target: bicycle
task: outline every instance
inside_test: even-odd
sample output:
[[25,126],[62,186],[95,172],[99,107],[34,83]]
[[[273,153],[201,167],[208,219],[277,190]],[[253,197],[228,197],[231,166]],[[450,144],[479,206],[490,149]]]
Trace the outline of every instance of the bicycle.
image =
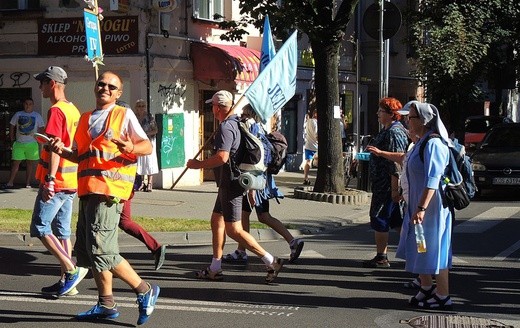
[[[357,157],[357,149],[355,141],[355,137],[358,134],[349,134],[348,137],[349,141],[345,144],[345,152],[343,152],[344,176],[345,187],[348,187],[352,179],[357,177],[358,160]],[[360,135],[360,142],[361,146],[358,150],[362,153],[370,143],[372,138],[372,135]]]

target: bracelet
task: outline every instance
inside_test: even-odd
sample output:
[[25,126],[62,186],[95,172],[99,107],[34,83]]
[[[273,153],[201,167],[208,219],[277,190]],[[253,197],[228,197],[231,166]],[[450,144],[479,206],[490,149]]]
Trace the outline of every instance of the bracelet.
[[422,206],[418,206],[419,211],[426,211],[426,208]]

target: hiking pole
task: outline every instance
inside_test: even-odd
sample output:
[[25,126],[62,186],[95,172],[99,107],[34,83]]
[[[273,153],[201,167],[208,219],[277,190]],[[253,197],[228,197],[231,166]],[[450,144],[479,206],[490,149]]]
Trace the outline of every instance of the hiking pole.
[[[197,157],[201,154],[203,150],[211,139],[213,138],[217,131],[216,129],[211,135],[205,142],[194,157],[193,158],[193,159],[197,159]],[[170,189],[171,190],[175,187],[178,182],[183,176],[186,173],[188,169],[186,166],[180,175],[173,184]],[[234,110],[237,105],[241,103],[244,98],[244,95],[241,95],[238,101],[231,107],[230,112]]]
[[[216,129],[211,135],[205,142],[202,147],[201,147],[197,153],[193,158],[193,159],[197,159],[197,158],[202,152],[211,139],[213,138],[217,131]],[[170,190],[172,190],[183,176],[187,171],[189,167],[185,167],[181,174],[179,176],[175,181],[171,187]]]

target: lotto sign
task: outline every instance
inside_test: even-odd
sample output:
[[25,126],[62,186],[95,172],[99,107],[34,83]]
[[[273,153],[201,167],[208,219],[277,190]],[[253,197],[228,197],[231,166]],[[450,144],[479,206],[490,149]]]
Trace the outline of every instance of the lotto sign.
[[84,17],[86,38],[87,52],[87,56],[89,60],[93,61],[97,60],[102,59],[103,56],[102,49],[100,31],[100,26],[98,16],[92,12],[84,9]]

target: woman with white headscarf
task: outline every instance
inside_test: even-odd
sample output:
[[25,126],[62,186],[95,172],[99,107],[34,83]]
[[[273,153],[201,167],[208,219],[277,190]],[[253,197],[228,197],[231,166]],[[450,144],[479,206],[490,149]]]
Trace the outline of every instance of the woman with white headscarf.
[[[409,197],[396,256],[406,260],[405,270],[419,275],[421,284],[419,292],[409,300],[410,305],[421,308],[432,309],[452,309],[452,302],[449,295],[448,275],[452,264],[451,241],[452,215],[448,207],[443,206],[442,189],[446,186],[440,181],[449,160],[449,148],[452,144],[445,127],[440,118],[437,108],[430,104],[411,101],[405,105],[404,109],[409,109],[409,120],[410,128],[418,139],[410,154],[407,163],[406,172],[409,185]],[[418,253],[416,244],[414,224],[422,223],[426,241],[427,249],[426,253]],[[420,153],[422,143],[426,143],[422,161]],[[428,138],[431,133],[437,133],[441,138]],[[435,275],[436,287],[433,283],[432,275]]]

